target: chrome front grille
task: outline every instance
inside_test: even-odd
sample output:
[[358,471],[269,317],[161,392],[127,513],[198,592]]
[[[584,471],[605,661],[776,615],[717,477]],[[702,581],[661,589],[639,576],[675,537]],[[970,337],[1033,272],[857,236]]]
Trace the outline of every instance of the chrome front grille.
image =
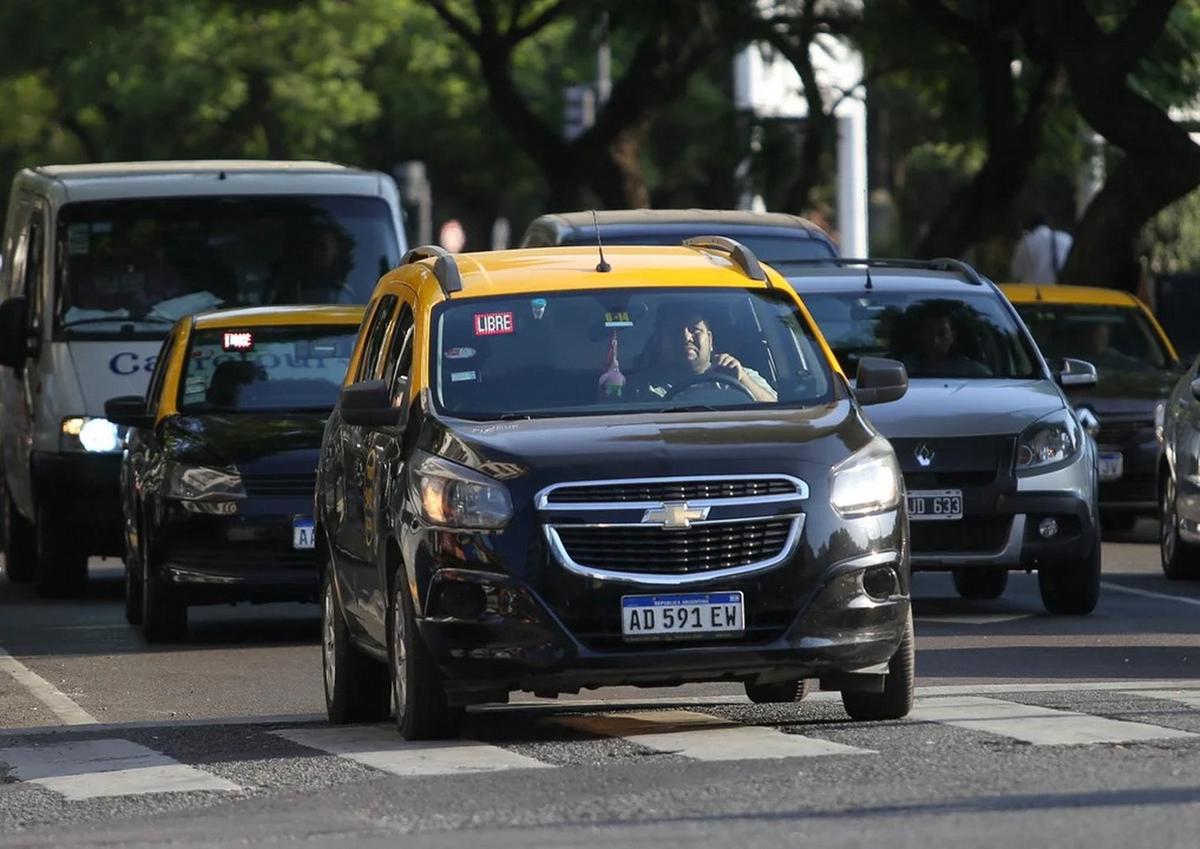
[[681,481],[646,481],[626,483],[609,483],[563,487],[548,492],[547,502],[553,504],[582,503],[610,503],[692,501],[712,499],[751,498],[767,495],[795,495],[797,491],[795,484],[785,479],[705,479]]
[[692,574],[748,565],[778,557],[787,544],[793,520],[786,518],[751,522],[697,525],[685,530],[665,531],[660,528],[620,527],[616,528],[559,526],[556,530],[566,552],[576,563],[659,574]]

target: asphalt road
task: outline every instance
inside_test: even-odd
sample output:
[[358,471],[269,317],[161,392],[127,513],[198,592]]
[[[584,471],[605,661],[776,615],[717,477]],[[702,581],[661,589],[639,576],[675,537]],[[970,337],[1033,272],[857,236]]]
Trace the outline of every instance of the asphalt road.
[[754,706],[734,687],[719,685],[660,690],[608,689],[552,701],[517,696],[512,704],[471,711],[463,740],[439,745],[403,744],[388,726],[333,729],[324,725],[316,606],[224,607],[194,611],[189,643],[150,649],[122,619],[119,576],[113,564],[95,563],[89,599],[48,603],[0,577],[0,846],[376,846],[450,847],[947,846],[1195,847],[1200,829],[1200,584],[1169,583],[1160,574],[1149,525],[1123,542],[1105,543],[1102,603],[1089,618],[1052,617],[1042,612],[1034,576],[1014,575],[1001,601],[968,603],[957,598],[947,576],[921,574],[915,582],[919,690],[914,716],[899,722],[860,725],[847,721],[836,694],[816,693],[797,706]]

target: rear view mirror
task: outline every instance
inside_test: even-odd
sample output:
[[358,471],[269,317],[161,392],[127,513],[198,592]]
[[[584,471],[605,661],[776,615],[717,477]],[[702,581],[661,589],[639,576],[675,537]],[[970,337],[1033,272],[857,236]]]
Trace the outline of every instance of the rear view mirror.
[[1096,367],[1092,364],[1082,360],[1070,358],[1063,358],[1061,369],[1057,376],[1058,383],[1064,387],[1075,387],[1094,386],[1098,380]]
[[154,416],[148,412],[146,399],[138,395],[130,395],[111,398],[106,401],[104,406],[105,418],[115,424],[133,428],[148,428],[154,425]]
[[393,406],[387,384],[381,380],[369,380],[347,386],[341,390],[340,399],[341,418],[346,422],[353,425],[386,427],[399,424],[404,414],[404,405]]
[[871,357],[864,357],[859,360],[856,379],[855,396],[859,403],[863,405],[881,404],[898,400],[905,395],[908,387],[908,379],[905,366],[899,360]]
[[22,369],[29,352],[28,303],[24,297],[12,297],[0,304],[0,364],[16,369]]

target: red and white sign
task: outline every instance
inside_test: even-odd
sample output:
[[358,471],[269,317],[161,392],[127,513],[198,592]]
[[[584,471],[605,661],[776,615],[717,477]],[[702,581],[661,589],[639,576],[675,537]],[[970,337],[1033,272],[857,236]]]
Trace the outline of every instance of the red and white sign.
[[222,348],[226,351],[248,351],[253,349],[254,345],[254,341],[252,333],[247,331],[227,331],[223,333]]
[[514,316],[512,311],[492,313],[480,313],[474,315],[474,331],[476,336],[487,336],[511,334],[515,331]]

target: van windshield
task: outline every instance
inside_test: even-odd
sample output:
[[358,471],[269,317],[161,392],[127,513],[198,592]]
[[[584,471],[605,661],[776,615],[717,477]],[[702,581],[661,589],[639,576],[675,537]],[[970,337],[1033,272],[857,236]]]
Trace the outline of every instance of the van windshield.
[[178,318],[204,310],[245,306],[317,303],[366,303],[377,279],[399,263],[399,248],[388,204],[379,198],[336,196],[226,196],[178,198],[143,198],[72,203],[63,207],[58,220],[56,252],[59,270],[55,327],[60,337],[162,336]]
[[832,369],[810,325],[793,301],[783,293],[735,288],[686,288],[585,291],[452,300],[434,311],[431,366],[436,407],[453,416],[482,420],[531,417],[811,406],[832,401],[836,389]]

